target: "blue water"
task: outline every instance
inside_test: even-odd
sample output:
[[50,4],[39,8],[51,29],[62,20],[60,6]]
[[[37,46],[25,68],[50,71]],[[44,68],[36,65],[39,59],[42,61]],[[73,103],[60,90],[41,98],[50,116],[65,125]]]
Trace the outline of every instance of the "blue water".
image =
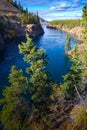
[[[47,67],[48,71],[51,73],[51,77],[58,85],[61,82],[63,82],[63,80],[62,76],[66,74],[68,72],[71,65],[70,59],[66,56],[65,55],[65,49],[64,49],[66,41],[66,33],[63,32],[59,30],[51,29],[46,28],[45,24],[43,27],[45,32],[42,36],[40,36],[34,40],[34,43],[40,48],[45,49],[46,53],[47,54],[49,59],[48,60],[49,65],[48,63]],[[19,41],[17,39],[17,41],[14,45],[13,41],[12,43],[8,43],[6,44],[6,48],[5,52],[1,55],[0,56],[0,93],[1,95],[1,91],[8,85],[8,75],[10,71],[11,66],[14,65],[18,66],[18,68],[22,68],[24,71],[28,65],[28,64],[23,61],[23,56],[19,54],[18,45]],[[72,48],[75,43],[76,43],[76,40],[72,38],[71,45]]]

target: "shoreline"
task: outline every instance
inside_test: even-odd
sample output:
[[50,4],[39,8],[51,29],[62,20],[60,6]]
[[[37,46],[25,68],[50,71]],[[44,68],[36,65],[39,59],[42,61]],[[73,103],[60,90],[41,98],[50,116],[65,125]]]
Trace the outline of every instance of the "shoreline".
[[60,29],[59,25],[54,25],[48,24],[46,27],[48,28],[60,30],[65,32],[69,34],[73,37],[80,43],[84,40],[82,40],[83,38],[82,39],[83,36],[82,31],[82,27],[78,26],[75,27],[71,29],[63,27],[61,28]]

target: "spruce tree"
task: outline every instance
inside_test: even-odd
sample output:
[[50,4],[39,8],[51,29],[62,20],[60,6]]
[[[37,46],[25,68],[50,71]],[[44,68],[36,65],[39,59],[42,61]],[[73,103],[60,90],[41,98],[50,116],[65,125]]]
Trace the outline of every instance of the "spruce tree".
[[73,62],[71,67],[69,73],[67,73],[64,77],[64,81],[62,89],[62,93],[66,96],[64,97],[74,97],[75,95],[79,96],[78,92],[77,91],[81,89],[82,85],[82,74],[83,70],[81,65],[78,63],[76,59],[75,59],[71,62]]
[[18,1],[14,1],[13,5],[17,8],[18,7],[17,2]]
[[22,70],[18,70],[14,65],[11,70],[11,73],[9,75],[9,79],[10,85],[7,87],[6,88],[3,93],[3,97],[4,98],[0,99],[0,105],[4,106],[3,107],[2,111],[0,113],[0,119],[4,126],[4,130],[26,130],[27,126],[26,123],[27,125],[27,119],[29,118],[30,112],[31,111],[29,106],[29,102],[30,101],[26,100],[26,94],[28,90],[28,81],[26,77],[22,75],[24,74],[23,73]]
[[71,39],[67,34],[66,39],[66,43],[65,48],[66,52],[68,52],[70,48],[70,43]]
[[82,17],[84,19],[82,20],[83,26],[83,43],[86,44],[87,44],[87,6],[86,4],[83,8],[82,12],[83,11]]
[[36,17],[38,18],[36,20],[39,25],[40,23],[40,19],[38,13],[38,11]]
[[52,83],[49,79],[49,75],[47,71],[46,72],[47,56],[44,51],[45,50],[38,49],[34,44],[32,40],[27,36],[27,42],[20,45],[19,46],[20,53],[24,54],[24,59],[28,64],[29,62],[30,67],[28,69],[27,67],[27,72],[30,76],[30,84],[32,84],[32,87],[30,89],[31,95],[31,99],[33,108],[38,110],[40,115],[40,118],[42,118],[46,119],[46,117],[49,113],[49,108],[51,104],[52,101],[51,100],[50,96],[52,93]]
[[20,1],[19,1],[17,6],[19,10],[20,9],[22,11],[23,11],[23,7],[21,5]]

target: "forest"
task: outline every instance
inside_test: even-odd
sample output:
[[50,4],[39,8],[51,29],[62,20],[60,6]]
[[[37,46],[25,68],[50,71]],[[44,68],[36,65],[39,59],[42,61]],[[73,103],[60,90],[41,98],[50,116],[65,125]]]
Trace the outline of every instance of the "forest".
[[63,26],[71,29],[72,28],[76,26],[81,26],[81,24],[82,20],[80,19],[78,20],[54,20],[49,23],[52,25],[60,25],[61,29]]
[[6,0],[9,2],[14,6],[21,11],[21,14],[19,18],[20,18],[21,25],[22,24],[40,24],[39,16],[38,15],[38,11],[37,14],[35,14],[31,12],[29,12],[27,8],[25,10],[23,7],[20,2],[19,0],[19,2],[11,0]]

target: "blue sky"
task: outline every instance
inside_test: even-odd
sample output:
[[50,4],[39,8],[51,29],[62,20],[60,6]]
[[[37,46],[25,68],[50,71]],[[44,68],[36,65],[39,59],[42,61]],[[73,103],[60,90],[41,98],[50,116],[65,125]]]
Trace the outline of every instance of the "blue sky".
[[83,4],[84,5],[86,2],[87,4],[87,0],[17,0],[15,1],[20,1],[22,5],[25,8],[29,8],[27,9],[31,12],[36,12],[38,11],[40,17],[41,17],[46,20],[51,21],[49,20],[62,19],[77,19],[81,18]]

